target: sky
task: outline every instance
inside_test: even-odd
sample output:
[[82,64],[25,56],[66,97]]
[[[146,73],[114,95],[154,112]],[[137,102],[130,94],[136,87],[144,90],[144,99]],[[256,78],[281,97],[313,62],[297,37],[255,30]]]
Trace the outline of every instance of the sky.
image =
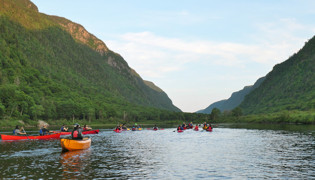
[[89,1],[82,0],[32,0],[37,6],[40,12],[50,15],[60,16],[82,25],[91,33],[103,41],[112,50],[118,53],[126,60],[130,67],[136,70],[143,79],[151,81],[166,92],[173,104],[185,112],[194,112],[204,108],[217,101],[229,98],[233,92],[241,90],[244,86],[253,85],[257,79],[264,76],[272,70],[273,66],[286,60],[292,55],[302,48],[305,43],[315,35],[315,1],[311,0],[217,0],[96,0]]

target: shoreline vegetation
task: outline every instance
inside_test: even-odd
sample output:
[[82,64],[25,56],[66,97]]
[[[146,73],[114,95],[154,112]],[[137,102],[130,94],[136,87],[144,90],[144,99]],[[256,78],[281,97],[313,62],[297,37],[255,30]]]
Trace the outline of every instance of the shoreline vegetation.
[[231,123],[240,124],[244,123],[251,124],[302,124],[306,125],[310,124],[315,125],[315,111],[285,111],[274,113],[250,115],[242,115],[241,108],[237,114],[234,109],[230,112],[226,111],[222,113],[214,109],[211,114],[185,113],[180,113],[182,116],[178,119],[159,119],[151,118],[153,119],[136,120],[124,115],[124,118],[118,118],[118,117],[106,119],[97,119],[89,120],[73,119],[51,120],[30,120],[32,119],[24,120],[10,118],[8,119],[0,119],[0,125],[2,129],[11,129],[18,125],[23,126],[27,128],[40,128],[43,123],[47,124],[52,127],[56,127],[57,129],[63,124],[71,128],[75,123],[83,124],[81,125],[88,124],[89,126],[93,126],[106,127],[113,128],[119,124],[126,124],[127,126],[131,126],[135,123],[140,124],[143,126],[152,126],[156,124],[158,126],[163,126],[174,127],[185,122],[187,123],[192,122],[195,124],[201,124],[204,122],[215,124],[226,123]]

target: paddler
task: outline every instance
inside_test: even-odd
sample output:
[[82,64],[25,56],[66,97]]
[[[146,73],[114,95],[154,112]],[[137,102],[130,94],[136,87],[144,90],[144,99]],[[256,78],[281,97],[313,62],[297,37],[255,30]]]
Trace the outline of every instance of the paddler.
[[177,131],[182,130],[183,130],[182,126],[179,125],[177,129]]
[[207,128],[207,131],[212,131],[212,125],[210,123]]
[[83,131],[88,131],[92,130],[92,128],[87,126],[86,123],[83,128]]
[[65,127],[65,125],[64,123],[60,129],[61,132],[68,132],[68,128]]
[[128,129],[125,124],[120,124],[121,131],[122,130],[128,130]]
[[123,130],[120,128],[122,127],[118,125],[118,127],[117,125],[115,130],[118,131]]
[[203,129],[206,130],[207,128],[208,127],[206,122],[204,122],[203,125]]
[[158,130],[158,127],[155,125],[154,124],[153,130]]
[[79,139],[79,140],[83,139],[82,129],[81,129],[80,125],[76,123],[73,130],[71,134],[72,139]]
[[[21,127],[21,130],[17,124],[15,128],[13,131],[13,135],[26,135],[26,134],[23,127]],[[25,132],[22,132],[23,131]]]
[[187,127],[185,122],[184,121],[182,125],[183,129],[187,129]]
[[191,121],[188,125],[188,126],[191,130],[193,127],[193,125]]
[[197,123],[194,129],[194,130],[198,131],[199,129],[198,125]]
[[45,124],[41,129],[40,131],[40,135],[49,135],[47,134],[52,133],[54,132],[47,129],[47,125]]

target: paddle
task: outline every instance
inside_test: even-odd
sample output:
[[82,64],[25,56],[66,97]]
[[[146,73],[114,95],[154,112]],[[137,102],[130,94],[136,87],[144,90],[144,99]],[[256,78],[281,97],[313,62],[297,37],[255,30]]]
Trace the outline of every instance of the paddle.
[[25,134],[25,135],[29,141],[29,138],[27,134],[24,129],[24,127],[22,127],[22,129]]

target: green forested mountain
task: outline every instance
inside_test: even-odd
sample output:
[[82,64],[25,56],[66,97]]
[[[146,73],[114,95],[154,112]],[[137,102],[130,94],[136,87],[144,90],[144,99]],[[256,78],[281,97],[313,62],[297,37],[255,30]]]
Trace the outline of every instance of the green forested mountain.
[[315,37],[312,37],[299,52],[293,55],[287,60],[280,64],[275,65],[272,71],[268,73],[263,83],[257,88],[247,95],[240,106],[243,110],[244,113],[249,114],[270,113],[274,112],[289,111],[293,110],[306,111],[314,110],[315,106]]
[[165,111],[180,111],[162,90],[150,82],[144,81],[135,71],[130,68],[125,60],[118,54],[108,49],[104,43],[88,32],[81,26],[66,19],[54,16],[49,16],[38,12],[37,7],[28,0],[0,0],[0,108],[0,118],[39,119],[61,119],[65,118],[90,119],[98,119],[122,116],[126,112],[135,119],[144,116],[145,112],[156,112],[152,115],[156,116]]
[[265,77],[262,77],[257,80],[254,85],[244,87],[242,90],[232,93],[231,97],[228,99],[219,101],[212,104],[207,107],[206,109],[198,111],[198,113],[203,113],[210,114],[214,108],[216,108],[220,110],[222,112],[227,110],[228,111],[229,111],[235,108],[241,104],[244,99],[245,96],[258,87],[264,81]]

